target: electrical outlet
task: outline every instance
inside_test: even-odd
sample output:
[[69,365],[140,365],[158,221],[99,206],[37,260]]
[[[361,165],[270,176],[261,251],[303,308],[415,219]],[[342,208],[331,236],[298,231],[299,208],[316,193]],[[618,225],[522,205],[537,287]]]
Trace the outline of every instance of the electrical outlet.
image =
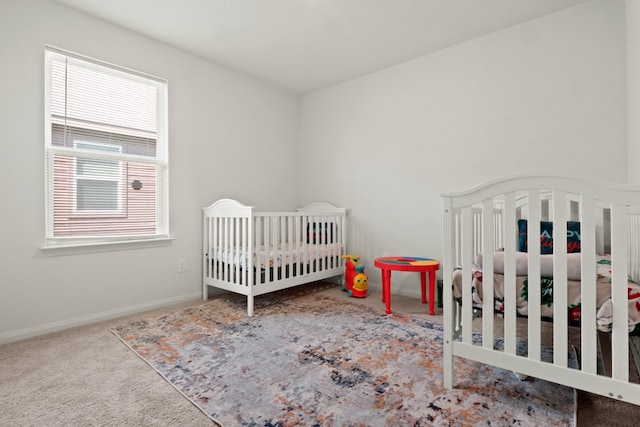
[[182,258],[181,258],[177,260],[177,269],[178,273],[181,273],[186,271],[186,259]]

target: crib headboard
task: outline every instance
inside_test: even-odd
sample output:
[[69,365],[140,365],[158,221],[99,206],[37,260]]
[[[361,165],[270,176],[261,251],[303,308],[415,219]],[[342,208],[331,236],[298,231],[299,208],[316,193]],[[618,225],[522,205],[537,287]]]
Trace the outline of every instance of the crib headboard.
[[[464,192],[443,194],[445,219],[450,225],[444,228],[452,233],[445,237],[445,262],[448,255],[453,267],[463,265],[463,256],[469,247],[468,256],[474,261],[479,253],[497,251],[509,245],[520,251],[523,238],[522,222],[526,221],[526,236],[540,235],[542,240],[530,239],[529,250],[540,250],[544,253],[551,237],[547,226],[553,223],[553,246],[561,245],[571,251],[571,246],[584,238],[594,240],[588,247],[595,247],[598,254],[612,254],[612,233],[614,228],[621,230],[618,244],[626,246],[626,258],[629,276],[640,283],[640,187],[589,181],[581,179],[553,176],[518,175],[506,177],[486,183]],[[466,209],[472,219],[467,232],[463,234],[462,209]],[[483,230],[491,230],[489,238],[485,242]],[[585,221],[594,226],[579,227]],[[595,231],[583,236],[583,229]],[[483,226],[486,221],[490,228]]]
[[[325,244],[338,243],[346,247],[347,237],[346,208],[337,207],[325,202],[314,202],[293,212],[262,211],[232,199],[220,199],[202,210],[205,219],[204,228],[211,228],[206,219],[213,218],[220,222],[219,228],[224,228],[228,234],[227,239],[234,238],[238,244],[243,243],[248,244],[249,238],[254,245],[273,246],[283,242],[300,242]],[[223,220],[229,224],[223,225]]]

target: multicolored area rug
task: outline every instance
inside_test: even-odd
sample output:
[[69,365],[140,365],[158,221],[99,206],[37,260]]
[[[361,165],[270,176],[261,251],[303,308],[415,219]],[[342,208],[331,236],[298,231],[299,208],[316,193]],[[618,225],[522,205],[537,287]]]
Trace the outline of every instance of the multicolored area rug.
[[316,293],[299,296],[277,294],[257,298],[254,318],[247,318],[245,298],[228,297],[163,316],[113,328],[112,332],[214,421],[224,426],[464,426],[486,425],[497,426],[561,426],[574,425],[574,389],[535,379],[520,382],[512,372],[464,360],[456,360],[457,377],[453,391],[443,386],[442,326],[423,319],[398,314],[387,315],[382,311]]

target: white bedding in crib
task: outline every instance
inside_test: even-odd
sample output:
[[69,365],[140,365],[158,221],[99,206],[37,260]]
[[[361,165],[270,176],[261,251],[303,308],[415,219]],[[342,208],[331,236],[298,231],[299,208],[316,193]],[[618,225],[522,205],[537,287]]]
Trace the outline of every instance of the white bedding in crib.
[[294,243],[281,243],[275,246],[260,246],[257,250],[249,251],[243,251],[242,248],[218,249],[214,254],[214,259],[232,265],[238,265],[242,267],[248,266],[249,256],[253,256],[253,261],[254,267],[264,268],[273,267],[278,267],[298,263],[306,263],[311,262],[317,259],[322,259],[335,256],[340,257],[342,254],[342,245],[338,243],[324,244],[313,244],[302,242],[296,242]]

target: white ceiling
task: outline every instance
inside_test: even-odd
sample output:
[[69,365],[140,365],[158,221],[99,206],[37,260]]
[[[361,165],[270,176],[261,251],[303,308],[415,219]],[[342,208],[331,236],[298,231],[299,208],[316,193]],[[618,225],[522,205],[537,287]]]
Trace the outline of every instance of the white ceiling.
[[445,47],[588,1],[585,0],[204,0],[52,0],[94,16],[298,93],[305,93],[373,72]]

